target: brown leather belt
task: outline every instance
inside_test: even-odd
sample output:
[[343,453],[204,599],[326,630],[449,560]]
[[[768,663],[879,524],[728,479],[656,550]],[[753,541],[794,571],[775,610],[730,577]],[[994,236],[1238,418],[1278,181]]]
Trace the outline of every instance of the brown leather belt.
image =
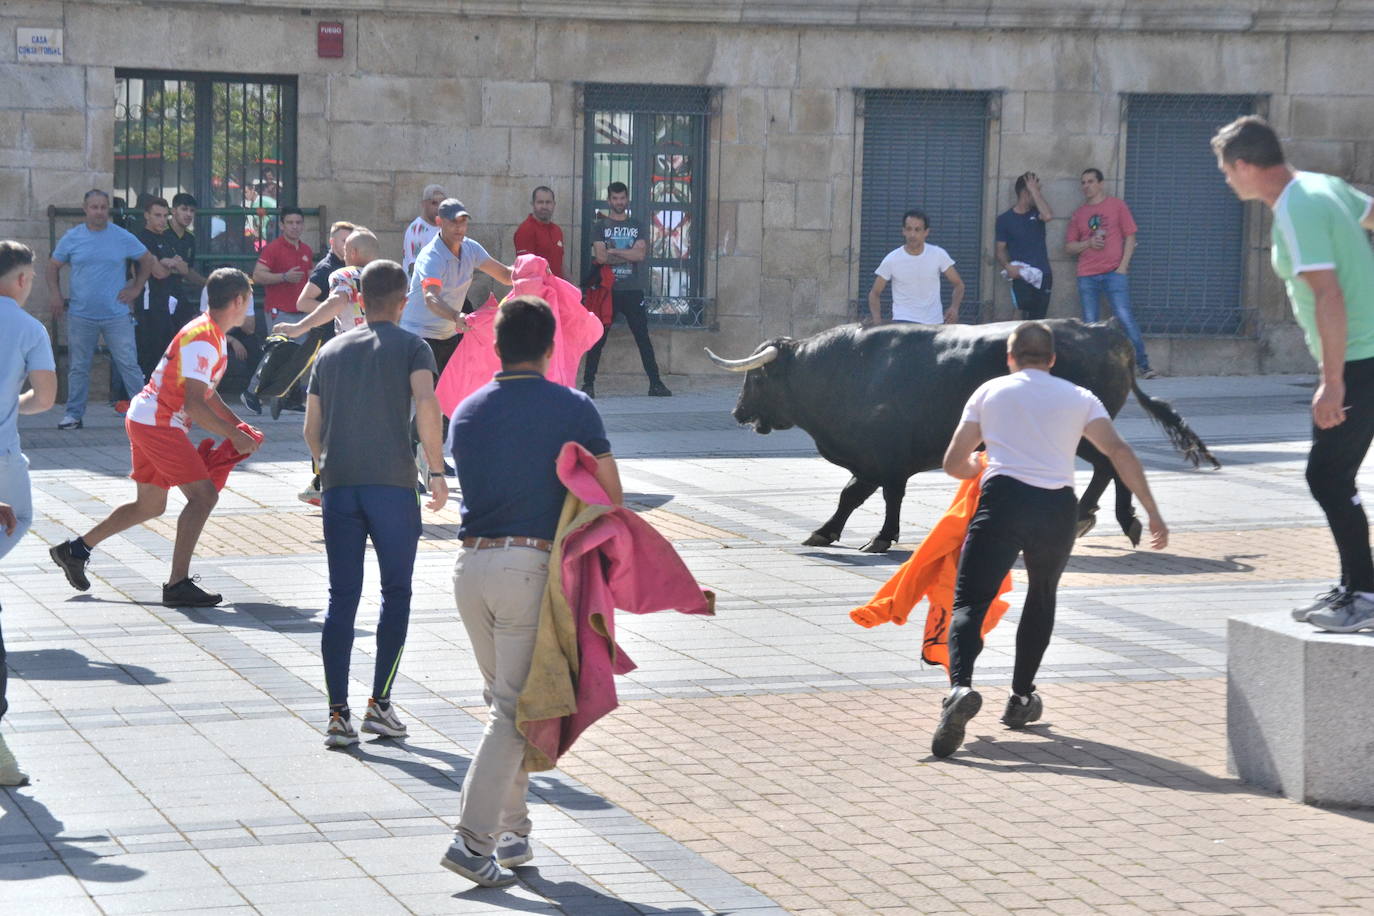
[[462,547],[479,550],[486,549],[514,547],[527,547],[551,553],[552,542],[539,538],[520,536],[496,537],[495,538],[479,537],[467,537],[462,540]]

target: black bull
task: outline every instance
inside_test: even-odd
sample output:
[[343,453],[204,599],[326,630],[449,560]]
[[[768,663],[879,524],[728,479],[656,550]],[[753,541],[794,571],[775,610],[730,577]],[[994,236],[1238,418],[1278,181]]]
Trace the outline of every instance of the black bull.
[[[803,543],[815,547],[838,541],[850,514],[880,487],[887,507],[882,530],[861,550],[884,553],[898,537],[900,509],[910,475],[941,467],[944,453],[969,397],[981,383],[1006,373],[1006,343],[1017,322],[975,326],[898,324],[866,329],[856,325],[841,326],[801,340],[778,338],[765,342],[746,360],[726,360],[706,352],[722,368],[748,372],[733,417],[761,434],[797,426],[811,435],[821,456],[853,473],[832,516]],[[1204,459],[1220,467],[1205,445],[1168,403],[1148,397],[1136,384],[1134,352],[1127,338],[1113,326],[1062,319],[1048,321],[1055,334],[1056,362],[1051,372],[1094,392],[1114,418],[1131,392],[1195,468]],[[1134,546],[1142,533],[1129,494],[1103,454],[1083,439],[1077,454],[1094,466],[1093,478],[1079,501],[1079,535],[1093,527],[1097,503],[1109,481],[1117,482],[1115,516]]]

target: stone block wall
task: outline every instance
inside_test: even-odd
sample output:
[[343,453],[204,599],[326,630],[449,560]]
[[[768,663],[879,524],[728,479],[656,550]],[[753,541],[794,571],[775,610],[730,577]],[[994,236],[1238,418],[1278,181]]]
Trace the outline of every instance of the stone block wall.
[[[0,0],[0,32],[23,26],[65,28],[66,63],[21,65],[7,49],[0,55],[0,236],[27,240],[48,256],[46,206],[78,204],[82,190],[112,181],[114,68],[293,73],[298,75],[298,199],[377,230],[385,249],[396,253],[423,186],[435,180],[463,199],[474,215],[472,235],[504,262],[513,258],[512,230],[525,217],[534,185],[554,187],[572,269],[578,265],[582,117],[576,105],[578,82],[676,83],[719,87],[719,112],[710,122],[709,284],[717,299],[714,330],[653,332],[661,360],[672,374],[708,373],[701,346],[738,356],[771,335],[805,335],[844,321],[871,281],[857,272],[860,117],[856,117],[856,87],[1000,90],[1000,119],[990,125],[984,237],[988,245],[978,269],[995,318],[1011,317],[1009,298],[992,260],[992,220],[1011,202],[1013,178],[1028,169],[1040,174],[1056,217],[1048,231],[1058,281],[1050,314],[1077,314],[1072,262],[1062,254],[1065,219],[1079,203],[1078,173],[1097,165],[1119,191],[1124,162],[1121,92],[1262,94],[1295,162],[1374,186],[1374,68],[1364,50],[1374,25],[1374,4],[1359,2],[1293,19],[1273,0],[1157,5],[1165,12],[1131,13],[1126,6],[1059,0],[1032,15],[1012,0],[999,0],[978,16],[950,7],[933,22],[924,3],[885,23],[867,23],[857,0],[821,0],[784,17],[770,4],[711,2],[635,7],[638,21],[598,22],[606,10],[591,4],[486,3],[460,17],[438,0],[413,0],[402,8],[382,0],[357,0],[336,11],[309,15],[278,0],[258,0],[237,6],[103,0]],[[1267,269],[1265,216],[1255,210],[1246,295],[1261,311],[1258,345],[1177,343],[1189,366],[1205,367],[1212,351],[1219,370],[1298,371],[1311,364],[1295,337],[1281,289]],[[315,55],[315,27],[321,18],[345,23],[345,57],[322,60]],[[621,330],[606,351],[606,371],[640,372],[630,336]],[[46,311],[46,293],[37,290],[33,310]],[[1160,25],[1169,9],[1178,32]]]

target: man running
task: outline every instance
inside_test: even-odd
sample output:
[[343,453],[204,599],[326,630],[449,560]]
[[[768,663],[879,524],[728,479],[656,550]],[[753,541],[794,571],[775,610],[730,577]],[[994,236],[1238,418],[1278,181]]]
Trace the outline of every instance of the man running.
[[214,390],[227,366],[226,332],[242,324],[253,304],[249,276],[234,268],[214,270],[207,283],[209,311],[180,329],[145,388],[132,400],[124,422],[131,446],[132,478],[137,484],[136,501],[122,505],[86,534],[52,547],[49,554],[74,588],[84,592],[91,586],[85,571],[93,549],[107,538],[164,514],[168,490],[177,486],[188,500],[178,519],[169,580],[162,588],[162,605],[169,607],[197,607],[217,605],[223,596],[202,590],[190,576],[189,568],[195,545],[219,496],[204,462],[188,437],[192,422],[231,441],[241,455],[255,452],[261,440],[239,428],[241,421]]
[[1247,115],[1222,128],[1211,141],[1221,172],[1241,200],[1262,200],[1273,212],[1271,264],[1286,286],[1295,318],[1319,367],[1319,384],[1312,400],[1313,442],[1305,472],[1309,489],[1325,515],[1340,557],[1341,583],[1306,606],[1295,609],[1292,616],[1328,631],[1346,633],[1374,627],[1374,562],[1371,557],[1368,523],[1355,480],[1374,437],[1374,257],[1365,230],[1374,230],[1374,200],[1335,176],[1296,170],[1287,162],[1276,133],[1262,118]]
[[[1043,706],[1033,682],[1052,634],[1058,582],[1075,540],[1076,501],[1073,489],[1075,452],[1084,437],[1104,454],[1148,514],[1152,548],[1158,550],[1167,545],[1168,531],[1155,503],[1138,458],[1117,433],[1104,406],[1093,393],[1049,373],[1055,362],[1053,332],[1041,321],[1021,323],[1008,341],[1007,364],[1011,374],[984,382],[969,399],[943,460],[944,471],[956,479],[972,479],[983,473],[979,505],[968,530],[959,563],[949,643],[951,689],[931,744],[934,756],[951,756],[962,743],[967,721],[981,709],[982,696],[971,687],[974,663],[983,646],[982,626],[987,610],[1019,554],[1025,554],[1026,598],[1018,628],[1012,690],[1001,722],[1016,729],[1040,719]],[[988,460],[985,472],[975,449],[984,442]]]
[[271,328],[271,333],[293,338],[299,337],[315,327],[333,320],[335,335],[366,325],[361,298],[361,276],[364,268],[378,258],[381,249],[376,235],[364,227],[358,227],[348,235],[344,245],[344,265],[331,272],[326,282],[327,297],[305,317],[294,323],[280,322]]
[[[406,300],[407,277],[394,261],[377,260],[361,272],[361,294],[366,307],[366,325],[338,335],[320,351],[309,382],[304,436],[321,471],[324,538],[330,579],[328,608],[321,639],[329,706],[325,745],[337,747],[358,743],[348,704],[349,667],[356,614],[361,595],[366,543],[370,537],[379,565],[382,595],[372,693],[361,730],[389,737],[405,737],[408,731],[391,706],[390,695],[407,635],[414,561],[421,528],[420,511],[414,487],[415,464],[410,445],[410,416],[413,403],[421,444],[431,468],[442,468],[441,413],[434,391],[436,368],[433,353],[420,338],[396,325]],[[441,510],[448,496],[443,471],[430,472],[430,510]]]

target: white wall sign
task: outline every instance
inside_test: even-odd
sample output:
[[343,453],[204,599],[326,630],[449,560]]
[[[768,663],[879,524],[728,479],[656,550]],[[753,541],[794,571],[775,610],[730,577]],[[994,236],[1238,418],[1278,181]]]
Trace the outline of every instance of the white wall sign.
[[63,29],[46,29],[18,27],[16,39],[17,53],[19,62],[38,63],[63,63]]

